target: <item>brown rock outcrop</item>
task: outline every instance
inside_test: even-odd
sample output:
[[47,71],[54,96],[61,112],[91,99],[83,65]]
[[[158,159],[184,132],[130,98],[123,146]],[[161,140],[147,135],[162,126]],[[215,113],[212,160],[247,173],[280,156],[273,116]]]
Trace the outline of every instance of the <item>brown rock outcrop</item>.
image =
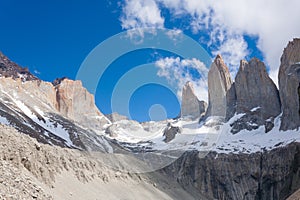
[[57,109],[62,115],[79,123],[85,127],[90,128],[94,130],[102,130],[102,126],[110,122],[98,109],[95,104],[94,100],[94,96],[87,91],[82,85],[81,81],[75,81],[67,79],[62,79],[60,83],[55,86],[56,90]]

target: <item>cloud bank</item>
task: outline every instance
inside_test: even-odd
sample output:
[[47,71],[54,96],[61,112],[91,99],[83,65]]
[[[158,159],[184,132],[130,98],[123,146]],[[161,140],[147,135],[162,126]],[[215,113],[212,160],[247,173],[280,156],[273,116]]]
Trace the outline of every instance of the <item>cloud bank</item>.
[[[300,0],[292,0],[288,1],[284,0],[226,0],[216,0],[212,1],[208,0],[125,0],[123,3],[123,13],[121,17],[121,24],[124,29],[147,27],[163,28],[166,23],[166,16],[163,16],[163,9],[167,9],[173,19],[189,19],[189,29],[196,35],[204,31],[208,33],[209,37],[208,44],[211,45],[211,52],[214,56],[219,53],[224,57],[226,63],[230,66],[231,72],[235,73],[239,66],[239,61],[249,55],[248,45],[244,38],[245,35],[249,36],[253,36],[258,38],[256,46],[263,54],[264,60],[270,68],[270,76],[277,84],[277,75],[279,64],[281,54],[288,41],[292,40],[292,38],[300,36],[300,27],[298,24],[300,17]],[[183,27],[175,27],[177,30]]]
[[208,93],[207,78],[208,70],[204,63],[195,58],[191,59],[180,59],[179,57],[173,58],[175,57],[167,57],[158,60],[155,64],[158,69],[157,75],[160,77],[165,77],[170,84],[174,86],[177,90],[177,95],[180,99],[182,95],[182,89],[186,82],[190,81],[193,85],[197,96],[200,100],[208,101]]

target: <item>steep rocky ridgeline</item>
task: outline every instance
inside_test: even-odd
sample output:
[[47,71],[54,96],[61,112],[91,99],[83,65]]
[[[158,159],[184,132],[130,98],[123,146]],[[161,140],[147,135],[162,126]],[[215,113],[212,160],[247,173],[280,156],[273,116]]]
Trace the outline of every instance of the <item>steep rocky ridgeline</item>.
[[300,187],[300,143],[292,143],[290,145],[267,152],[248,154],[218,154],[211,152],[204,159],[200,152],[196,151],[191,152],[187,152],[172,164],[160,171],[165,174],[175,178],[187,191],[192,191],[196,188],[200,194],[206,194],[207,197],[220,200],[239,200],[243,199],[248,200],[281,200],[285,199]]
[[103,130],[103,125],[110,123],[110,122],[99,110],[96,106],[94,100],[94,96],[87,91],[82,85],[81,81],[75,81],[65,78],[58,82],[54,80],[54,85],[56,92],[56,100],[57,102],[56,107],[59,112],[64,116],[80,124],[85,127],[89,128],[99,133],[99,130]]
[[228,67],[225,64],[221,56],[219,55],[218,55],[212,64],[208,73],[208,90],[209,102],[207,111],[206,116],[215,116],[226,117],[227,107],[227,99],[226,95],[232,86],[232,82],[229,71]]
[[36,77],[31,74],[28,70],[19,66],[1,53],[0,54],[0,75],[9,79],[1,79],[2,91],[2,95],[6,93],[11,94],[15,93],[19,98],[20,101],[26,101],[30,102],[29,99],[33,96],[41,102],[35,106],[41,106],[42,109],[46,109],[44,105],[48,105],[47,111],[52,110],[51,111],[59,114],[79,124],[84,127],[92,129],[94,131],[102,130],[104,125],[110,122],[99,110],[96,106],[94,100],[94,96],[87,91],[82,85],[81,81],[76,81],[65,78],[55,79],[52,84],[48,82],[41,81]]
[[3,70],[6,70],[7,77],[2,74],[2,78],[0,78],[0,117],[1,123],[8,124],[14,127],[21,132],[38,139],[39,142],[66,147],[86,149],[104,149],[100,142],[97,143],[101,145],[95,145],[95,139],[106,142],[102,137],[95,134],[102,131],[104,125],[111,122],[99,111],[94,102],[94,98],[82,85],[80,81],[74,81],[67,79],[61,79],[52,84],[51,83],[42,81],[32,77],[30,73],[25,76],[14,76],[14,74],[19,74],[20,67],[1,54],[0,57],[0,62]]
[[[141,179],[142,175],[118,173],[109,170],[94,160],[85,159],[81,151],[76,150],[63,152],[57,147],[33,143],[23,136],[17,137],[12,127],[35,138],[40,142],[58,146],[104,152],[123,152],[125,146],[126,153],[138,153],[147,151],[156,153],[157,149],[151,149],[150,145],[168,145],[187,144],[191,141],[187,136],[195,138],[201,128],[197,120],[181,121],[179,119],[161,122],[147,122],[141,123],[127,119],[115,113],[105,117],[96,107],[93,96],[83,87],[81,81],[74,81],[64,78],[55,80],[52,84],[36,79],[0,53],[0,66],[2,70],[0,81],[0,121],[13,127],[0,126],[2,146],[0,167],[6,179],[13,173],[18,173],[23,183],[4,180],[5,185],[0,181],[0,191],[8,191],[16,185],[19,193],[24,186],[36,191],[36,187],[23,180],[20,168],[41,181],[54,183],[60,172],[68,171],[62,179],[67,183],[80,180],[88,184],[100,173],[103,183],[109,178],[118,180],[112,187],[120,189],[120,174],[124,175],[125,187],[129,180],[141,184],[149,180],[143,191],[152,191],[148,195],[155,194],[155,200],[167,189],[166,199],[221,199],[238,200],[242,199],[269,200],[283,200],[300,188],[300,145],[297,130],[300,126],[300,39],[295,39],[289,43],[282,56],[279,74],[279,92],[268,75],[265,65],[257,59],[242,61],[234,83],[232,82],[228,68],[219,54],[212,64],[208,76],[209,105],[202,124],[206,131],[226,129],[225,137],[230,140],[219,140],[224,151],[215,150],[204,155],[196,146],[207,145],[200,140],[192,142],[195,148],[189,149],[174,162],[160,170],[145,175],[146,179]],[[205,113],[206,105],[198,100],[191,84],[187,83],[183,89],[181,116],[201,117]],[[133,140],[142,134],[155,133],[155,140]],[[70,173],[75,173],[78,179],[66,179]],[[83,186],[77,182],[74,192]],[[262,142],[258,144],[258,140],[252,139],[253,134]],[[289,139],[285,140],[286,134],[292,133]],[[281,122],[281,130],[294,130],[285,132],[278,129]],[[234,147],[241,147],[244,151],[240,151]],[[267,138],[271,133],[275,138]],[[178,182],[186,191],[180,189]],[[15,135],[11,137],[6,131]],[[50,168],[44,167],[50,165],[55,162]],[[163,179],[152,179],[159,176]],[[182,129],[189,131],[187,135]],[[7,166],[12,170],[4,170]],[[57,185],[57,189],[65,185]],[[272,145],[266,145],[270,140]],[[23,145],[22,140],[28,141]],[[87,192],[92,188],[87,187]]]
[[281,58],[281,63],[278,76],[279,82],[279,88],[280,96],[282,104],[282,119],[281,130],[288,130],[295,129],[300,127],[300,39],[295,39],[289,43],[285,49]]
[[[265,132],[270,131],[273,127],[274,118],[278,116],[281,112],[281,106],[280,102],[279,93],[275,85],[269,76],[266,70],[264,63],[253,57],[249,62],[245,61],[241,61],[239,70],[236,76],[234,85],[235,89],[235,93],[236,99],[231,99],[232,101],[236,101],[236,114],[244,113],[245,115],[232,124],[232,133],[236,133],[244,129],[248,130],[257,129],[260,125],[265,125]],[[227,104],[235,104],[230,102]]]
[[15,79],[20,78],[21,78],[22,81],[35,80],[40,80],[28,71],[28,68],[25,68],[21,67],[7,58],[1,51],[0,53],[0,75],[3,77],[10,77]]
[[207,103],[204,101],[199,101],[199,100],[195,94],[193,86],[191,82],[187,82],[183,88],[182,93],[181,115],[181,117],[185,117],[198,118],[204,115],[206,111],[207,107]]

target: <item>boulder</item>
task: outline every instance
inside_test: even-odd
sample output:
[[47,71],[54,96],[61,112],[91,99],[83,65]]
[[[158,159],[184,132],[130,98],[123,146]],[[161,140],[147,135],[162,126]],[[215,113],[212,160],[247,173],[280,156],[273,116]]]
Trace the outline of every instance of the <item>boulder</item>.
[[283,130],[289,130],[298,129],[300,126],[300,39],[295,39],[289,43],[285,49],[281,58],[281,63],[278,77],[279,81],[279,85],[280,97],[282,105],[282,119],[280,129]]

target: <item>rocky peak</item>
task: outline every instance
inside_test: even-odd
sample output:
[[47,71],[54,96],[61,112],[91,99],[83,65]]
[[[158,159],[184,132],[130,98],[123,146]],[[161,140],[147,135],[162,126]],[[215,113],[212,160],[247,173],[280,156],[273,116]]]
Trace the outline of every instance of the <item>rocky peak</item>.
[[189,116],[193,118],[197,118],[205,114],[207,106],[207,103],[203,101],[199,101],[194,91],[193,85],[192,83],[188,81],[184,86],[182,92],[182,98],[181,113],[181,117],[184,117]]
[[53,86],[56,86],[60,84],[63,80],[68,79],[67,77],[63,77],[61,78],[57,78],[52,82]]
[[85,126],[95,130],[101,130],[104,125],[111,122],[98,110],[95,104],[94,96],[87,91],[82,85],[82,81],[76,80],[76,81],[64,78],[66,79],[60,79],[60,83],[55,86],[56,90],[57,109],[62,115],[79,123]]
[[13,62],[1,52],[0,53],[0,75],[3,77],[11,77],[14,79],[21,78],[22,81],[38,80],[40,80],[28,71],[28,68],[23,68]]
[[228,91],[230,89],[232,82],[230,74],[229,69],[225,63],[223,59],[220,54],[218,54],[215,59],[214,62],[220,73],[221,78],[224,82],[224,86],[226,91]]
[[240,67],[235,79],[236,107],[236,113],[246,113],[243,117],[231,125],[233,126],[233,133],[239,132],[240,130],[245,129],[250,130],[255,129],[262,125],[266,124],[266,133],[273,125],[266,122],[272,122],[274,118],[279,115],[281,111],[280,107],[281,107],[278,90],[266,71],[266,67],[263,62],[262,62],[255,57],[248,62],[243,59],[240,63]]
[[281,64],[279,70],[279,76],[278,74],[280,96],[282,104],[282,120],[280,130],[290,130],[295,129],[300,127],[300,39],[294,39],[293,41],[289,42],[287,46],[284,50],[283,54],[281,58]]
[[229,70],[225,63],[220,55],[217,55],[213,63],[212,64],[208,73],[208,89],[209,103],[208,110],[206,116],[220,116],[225,118],[226,114],[226,109],[227,105],[226,100],[226,95],[227,91],[229,91],[232,85],[232,81],[230,75]]
[[[101,131],[104,124],[111,123],[97,108],[94,101],[94,96],[85,89],[80,81],[74,81],[65,77],[56,79],[51,83],[42,81],[34,76],[25,68],[20,67],[15,63],[11,61],[4,55],[0,51],[0,75],[7,78],[0,80],[1,84],[0,85],[6,93],[10,94],[16,91],[18,98],[19,96],[23,102],[24,100],[31,102],[32,106],[37,106],[45,112],[57,113],[77,123],[79,123],[83,126],[97,131]],[[39,80],[37,81],[28,81],[30,80]],[[36,97],[34,99],[30,96]],[[30,92],[31,96],[27,93]]]
[[[285,49],[284,48],[283,55],[281,57],[281,64],[290,65],[300,62],[300,57],[299,53],[300,49],[300,38],[294,38],[293,41],[290,41]],[[280,70],[284,70],[284,68],[280,68]]]
[[[237,112],[240,113],[246,112],[256,107],[260,107],[263,112],[264,117],[277,116],[280,112],[280,103],[279,98],[278,91],[274,83],[269,76],[266,70],[266,67],[263,62],[256,58],[252,58],[249,62],[242,60],[240,66],[240,67],[235,79],[235,83],[237,100]],[[272,99],[272,102],[266,101],[266,99]]]

